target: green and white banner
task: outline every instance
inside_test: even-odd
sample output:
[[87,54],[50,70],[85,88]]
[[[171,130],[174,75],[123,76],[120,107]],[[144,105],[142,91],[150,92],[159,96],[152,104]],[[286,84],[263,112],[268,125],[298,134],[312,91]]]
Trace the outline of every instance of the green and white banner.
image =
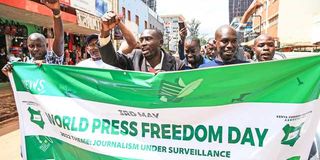
[[320,56],[261,63],[226,66],[188,71],[170,72],[154,75],[147,73],[128,71],[82,68],[69,66],[43,65],[39,67],[33,64],[19,63],[14,63],[14,70],[11,79],[16,103],[18,108],[24,158],[29,159],[63,159],[67,160],[86,159],[211,159],[223,160],[225,159],[240,160],[305,160],[308,156],[320,116]]

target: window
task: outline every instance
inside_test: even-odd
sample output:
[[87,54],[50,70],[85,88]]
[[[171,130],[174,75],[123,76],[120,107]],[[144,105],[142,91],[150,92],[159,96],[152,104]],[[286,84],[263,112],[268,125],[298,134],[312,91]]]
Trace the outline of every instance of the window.
[[126,11],[125,7],[122,7],[123,20],[124,19],[126,18]]
[[131,21],[131,12],[132,11],[128,10],[128,20]]
[[278,15],[275,16],[270,19],[269,20],[269,25],[272,25],[277,24],[278,20]]
[[135,22],[139,27],[139,16],[136,15],[135,18]]
[[146,29],[147,29],[148,26],[147,21],[144,21],[145,30]]
[[266,22],[263,22],[261,26],[261,27],[263,30],[266,26]]

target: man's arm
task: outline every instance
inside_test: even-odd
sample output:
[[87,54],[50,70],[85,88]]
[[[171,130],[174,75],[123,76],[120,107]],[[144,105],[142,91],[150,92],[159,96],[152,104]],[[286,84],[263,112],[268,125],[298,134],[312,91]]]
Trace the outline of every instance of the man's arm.
[[44,4],[50,9],[52,10],[53,15],[54,33],[53,50],[56,55],[60,57],[61,56],[63,56],[64,48],[64,32],[63,25],[60,13],[60,5],[59,0],[45,0]]
[[133,34],[125,25],[125,24],[120,21],[118,25],[127,43],[128,44],[124,46],[121,50],[122,53],[127,54],[131,53],[135,48],[137,45],[136,39],[135,38]]
[[181,41],[183,40],[179,40],[178,43],[178,50],[179,58],[180,60],[184,60],[185,59],[184,46],[184,42]]
[[110,40],[107,44],[99,48],[102,60],[105,63],[122,69],[127,70],[134,70],[132,62],[126,55],[115,52],[115,50],[111,41]]
[[101,47],[99,48],[101,56],[101,57],[104,63],[123,69],[128,70],[133,70],[132,63],[125,55],[120,54],[116,52],[113,46],[110,36],[110,32],[116,25],[120,23],[120,18],[113,12],[107,12],[101,19],[101,27],[99,39]]
[[178,43],[178,52],[180,60],[184,60],[185,58],[184,47],[184,43],[187,35],[187,31],[186,27],[183,28],[179,30],[180,39]]

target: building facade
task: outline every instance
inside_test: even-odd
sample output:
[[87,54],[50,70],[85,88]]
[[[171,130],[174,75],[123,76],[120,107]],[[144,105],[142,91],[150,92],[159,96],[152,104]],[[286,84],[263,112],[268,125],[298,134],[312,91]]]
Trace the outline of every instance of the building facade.
[[178,22],[184,20],[184,17],[181,15],[164,15],[162,16],[161,16],[164,22],[164,46],[171,52],[175,52],[178,50],[179,32],[179,27]]
[[141,0],[146,4],[147,4],[148,7],[155,12],[157,11],[157,1],[155,0]]
[[318,0],[307,0],[303,1],[297,0],[259,0],[262,6],[257,9],[253,14],[252,18],[253,24],[252,23],[254,32],[260,32],[275,37],[278,42],[278,47],[282,48],[286,51],[292,51],[298,48],[311,48],[318,47],[314,45],[319,43],[320,31],[320,9],[319,11],[320,1]]
[[164,22],[162,18],[155,12],[151,9],[149,8],[148,22],[145,22],[145,28],[154,28],[160,30],[162,32],[164,32]]
[[156,1],[154,0],[118,0],[118,12],[123,14],[125,23],[135,35],[137,38],[141,32],[145,29],[150,28],[155,28],[160,30],[163,31],[163,20],[159,17],[155,11],[156,11]]
[[237,17],[242,16],[244,13],[248,8],[253,1],[254,0],[229,0],[229,23],[231,23],[234,18]]
[[[41,33],[46,37],[48,49],[51,49],[54,35],[53,30],[52,11],[42,4],[41,5],[40,0],[21,0],[17,1],[7,0],[2,0],[0,3],[0,48],[5,48],[7,55],[14,54],[16,53],[12,52],[18,50],[19,54],[28,55],[27,41],[27,37],[34,32]],[[60,0],[61,16],[64,24],[65,40],[65,48],[76,54],[74,61],[78,61],[79,57],[78,52],[82,56],[85,36],[94,33],[99,33],[100,27],[100,21],[99,17],[112,7],[111,0],[89,0],[85,1],[73,0]]]
[[119,13],[122,13],[124,17],[125,23],[137,37],[139,33],[141,33],[145,28],[145,22],[148,22],[148,13],[149,15],[148,7],[143,1],[139,0],[118,0],[118,3]]

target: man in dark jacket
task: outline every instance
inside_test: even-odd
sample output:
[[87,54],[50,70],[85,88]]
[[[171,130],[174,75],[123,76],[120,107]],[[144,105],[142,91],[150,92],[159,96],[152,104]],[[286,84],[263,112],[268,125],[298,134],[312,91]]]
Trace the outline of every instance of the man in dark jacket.
[[[103,45],[100,49],[101,56],[103,61],[108,64],[115,66],[122,69],[139,71],[150,72],[156,73],[162,71],[170,71],[181,70],[185,68],[182,62],[164,51],[161,47],[163,44],[163,34],[159,30],[153,29],[145,29],[141,34],[140,38],[139,38],[141,50],[136,48],[133,53],[126,55],[115,51],[113,47],[111,40],[105,45]],[[116,25],[118,25],[122,32],[125,26],[121,24],[120,18],[117,15],[107,14],[103,23],[104,27],[103,32],[107,33]],[[130,40],[127,39],[128,35],[125,34],[131,34],[133,33],[123,32],[124,37],[129,45],[135,43],[131,43],[132,39]]]

